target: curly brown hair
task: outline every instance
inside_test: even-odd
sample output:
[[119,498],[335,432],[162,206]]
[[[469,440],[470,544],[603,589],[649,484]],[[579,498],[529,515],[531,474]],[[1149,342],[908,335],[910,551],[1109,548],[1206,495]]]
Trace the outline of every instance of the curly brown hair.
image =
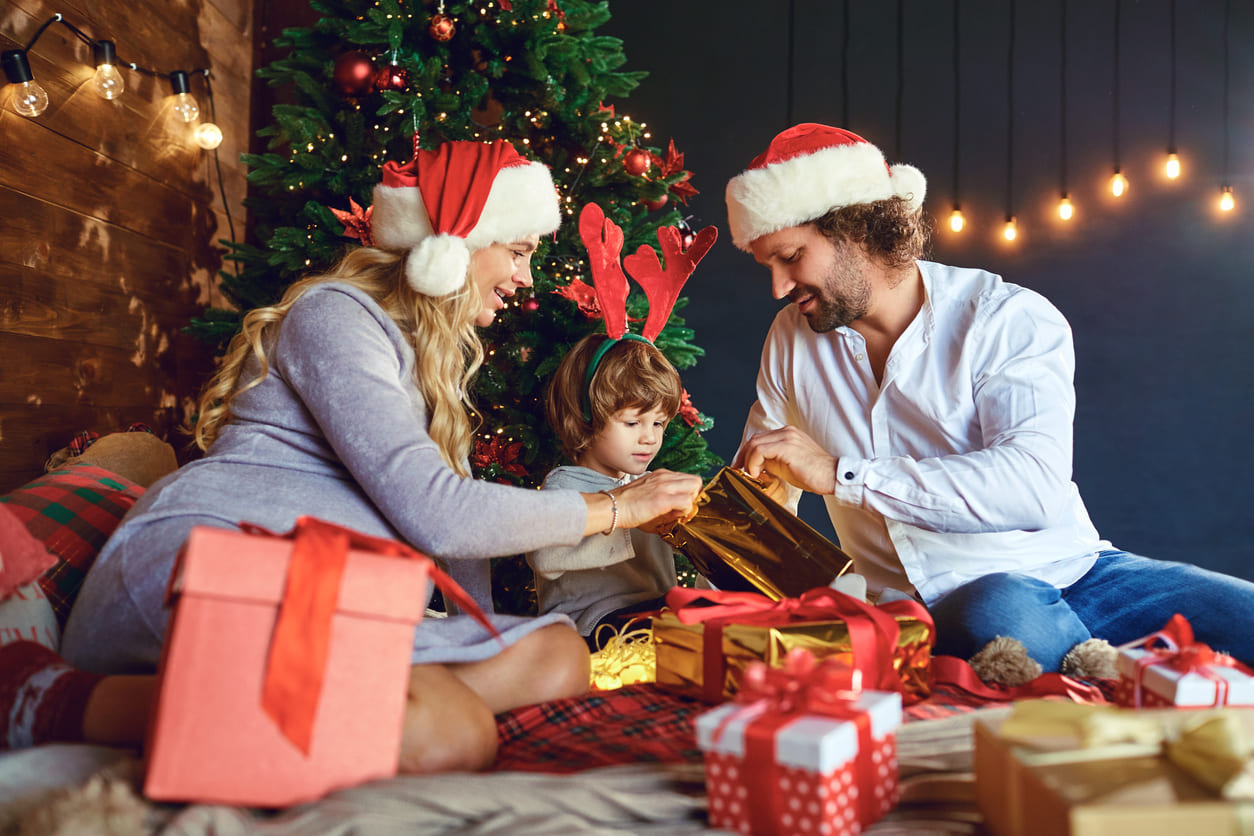
[[906,199],[894,198],[836,208],[811,222],[827,238],[835,243],[846,241],[864,245],[868,256],[892,268],[908,266],[924,255],[930,243],[932,230],[930,218],[920,211],[911,209]]
[[[547,418],[563,448],[563,452],[573,463],[589,445],[614,414],[623,409],[661,410],[669,420],[678,413],[683,391],[679,374],[658,348],[648,341],[622,340],[608,350],[597,367],[590,384],[585,384],[588,365],[598,348],[609,338],[604,334],[590,334],[581,339],[562,360],[549,384],[546,405]],[[585,419],[585,408],[591,417]]]

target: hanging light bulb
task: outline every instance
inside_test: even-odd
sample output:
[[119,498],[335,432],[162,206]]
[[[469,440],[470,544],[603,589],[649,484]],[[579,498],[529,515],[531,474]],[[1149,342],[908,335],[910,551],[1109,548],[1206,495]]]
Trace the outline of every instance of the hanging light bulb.
[[194,139],[197,145],[203,149],[210,150],[216,148],[221,144],[223,137],[221,130],[217,125],[211,122],[208,122],[198,125],[194,133]]
[[1235,205],[1234,197],[1231,186],[1226,185],[1222,187],[1219,203],[1219,208],[1223,211],[1230,211],[1234,209]]
[[12,105],[14,110],[19,114],[29,118],[37,117],[47,109],[49,101],[46,91],[34,79],[25,50],[9,50],[0,55],[0,60],[9,83],[16,85]]
[[195,121],[199,114],[199,109],[194,98],[189,93],[189,83],[187,71],[173,71],[169,76],[174,96],[173,110],[187,123]]
[[1012,241],[1016,239],[1017,235],[1017,231],[1015,218],[1012,216],[1008,216],[1003,229],[1003,235],[1007,241]]
[[953,232],[960,232],[964,228],[965,222],[963,214],[959,207],[955,205],[950,216],[950,226]]
[[93,44],[94,58],[97,66],[93,82],[96,92],[103,98],[107,100],[113,100],[122,94],[124,90],[124,80],[116,68],[116,46],[111,40],[102,40]]
[[1073,216],[1073,206],[1067,193],[1063,192],[1058,205],[1058,212],[1060,219],[1065,221],[1070,220]]
[[1110,181],[1110,187],[1112,195],[1116,197],[1120,197],[1124,194],[1128,187],[1128,181],[1117,167]]
[[1165,167],[1165,174],[1170,179],[1175,179],[1179,177],[1180,173],[1180,163],[1178,155],[1175,151],[1169,151],[1166,158]]

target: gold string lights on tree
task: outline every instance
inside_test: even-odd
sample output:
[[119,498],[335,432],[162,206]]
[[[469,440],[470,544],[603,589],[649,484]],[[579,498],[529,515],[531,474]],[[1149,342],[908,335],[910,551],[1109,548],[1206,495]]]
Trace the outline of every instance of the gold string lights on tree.
[[[211,113],[214,107],[209,68],[161,72],[118,59],[116,42],[108,39],[94,39],[56,13],[42,24],[23,48],[4,51],[0,59],[8,84],[12,86],[11,105],[14,111],[27,118],[37,118],[45,112],[50,103],[47,93],[34,77],[28,54],[45,31],[54,23],[60,23],[91,48],[96,69],[91,82],[96,93],[106,100],[115,100],[124,93],[126,86],[119,67],[153,77],[164,77],[170,82],[172,92],[171,107],[184,123],[191,124],[196,122],[201,110],[190,92],[190,77],[196,75],[203,77]],[[222,131],[210,121],[200,123],[191,134],[196,145],[209,151],[221,143]]]

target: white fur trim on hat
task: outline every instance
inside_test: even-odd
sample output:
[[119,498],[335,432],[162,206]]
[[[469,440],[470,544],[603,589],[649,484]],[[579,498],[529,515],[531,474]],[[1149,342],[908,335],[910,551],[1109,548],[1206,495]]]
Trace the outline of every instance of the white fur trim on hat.
[[509,243],[531,235],[545,235],[556,231],[560,225],[561,217],[557,194],[548,166],[535,162],[503,168],[495,178],[479,221],[465,239],[472,251],[497,243]]
[[746,171],[729,181],[726,191],[729,223],[734,246],[747,251],[751,243],[763,235],[818,219],[832,209],[896,197],[906,200],[912,209],[921,208],[926,192],[926,178],[917,168],[902,163],[888,168],[879,149],[867,142],[834,146]]
[[426,237],[410,251],[405,268],[407,280],[413,289],[419,293],[434,297],[444,296],[457,290],[463,285],[467,277],[470,260],[470,251],[463,239],[451,235],[441,234]]

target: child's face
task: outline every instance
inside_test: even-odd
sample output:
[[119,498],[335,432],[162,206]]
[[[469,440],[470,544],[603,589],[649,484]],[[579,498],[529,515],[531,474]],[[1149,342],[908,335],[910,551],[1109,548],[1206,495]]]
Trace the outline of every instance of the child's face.
[[579,458],[578,464],[616,479],[622,478],[624,474],[640,475],[645,472],[658,451],[669,419],[659,408],[642,411],[636,408],[626,408],[612,415]]

